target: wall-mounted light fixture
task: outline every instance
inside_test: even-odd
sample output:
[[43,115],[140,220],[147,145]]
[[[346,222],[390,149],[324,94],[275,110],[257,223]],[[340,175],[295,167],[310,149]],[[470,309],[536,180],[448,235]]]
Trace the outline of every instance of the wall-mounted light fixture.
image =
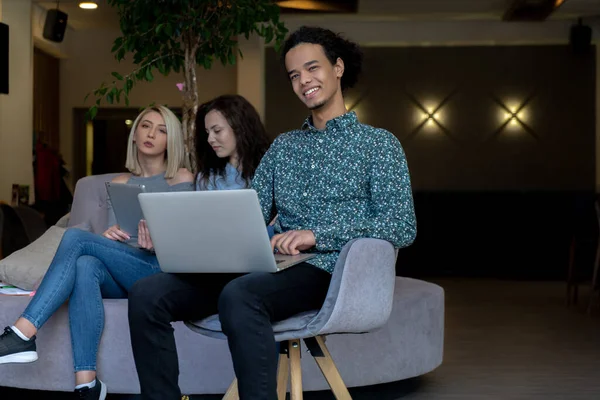
[[429,100],[422,102],[417,99],[411,94],[407,92],[405,93],[409,99],[416,107],[416,113],[417,125],[412,132],[403,139],[403,142],[407,142],[416,136],[419,132],[425,128],[428,130],[437,128],[446,134],[446,136],[454,140],[455,139],[450,132],[444,125],[442,120],[443,116],[442,108],[447,104],[447,102],[456,94],[457,90],[456,88],[441,101],[437,102]]
[[526,113],[524,109],[518,106],[512,105],[507,105],[508,112],[505,108],[502,113],[502,122],[508,121],[508,125],[514,127],[518,126],[525,121],[526,117]]
[[505,129],[512,130],[521,129],[527,132],[536,139],[539,139],[537,135],[531,127],[527,124],[528,114],[526,108],[527,106],[534,96],[533,93],[523,101],[519,102],[510,101],[504,102],[493,95],[492,96],[493,101],[500,106],[500,113],[501,124],[489,139],[491,139],[497,136]]
[[420,115],[421,119],[425,121],[425,126],[429,127],[433,127],[437,124],[441,124],[441,112],[439,111],[439,107],[424,106],[425,111],[419,109],[418,112]]

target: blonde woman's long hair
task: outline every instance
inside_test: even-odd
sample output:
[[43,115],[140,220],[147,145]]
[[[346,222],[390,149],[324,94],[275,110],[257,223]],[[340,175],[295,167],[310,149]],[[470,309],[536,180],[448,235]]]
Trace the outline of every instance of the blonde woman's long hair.
[[164,106],[160,105],[146,108],[138,115],[133,124],[129,134],[126,163],[126,168],[134,175],[141,175],[142,171],[138,158],[138,149],[134,142],[135,133],[138,126],[144,116],[148,113],[153,111],[159,113],[165,122],[167,133],[167,147],[165,153],[166,170],[165,174],[165,178],[169,179],[174,177],[180,168],[186,167],[184,143],[181,124],[178,118],[171,110]]

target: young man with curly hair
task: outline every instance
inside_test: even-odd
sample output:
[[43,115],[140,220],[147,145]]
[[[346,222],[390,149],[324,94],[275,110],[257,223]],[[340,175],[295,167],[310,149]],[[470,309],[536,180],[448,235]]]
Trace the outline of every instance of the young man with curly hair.
[[252,188],[257,191],[266,224],[278,215],[277,230],[271,241],[273,247],[282,254],[315,253],[316,257],[277,273],[250,273],[240,277],[222,274],[221,286],[208,286],[200,280],[194,285],[182,280],[149,278],[138,282],[130,293],[129,315],[133,346],[143,399],[179,400],[178,363],[171,322],[177,320],[198,320],[218,312],[223,331],[227,336],[241,399],[277,400],[276,387],[277,355],[272,323],[322,306],[340,250],[350,239],[366,237],[387,240],[398,248],[410,245],[416,236],[416,225],[409,174],[403,150],[398,140],[388,131],[359,123],[355,113],[346,111],[342,92],[355,84],[361,71],[362,53],[357,45],[326,29],[311,27],[302,27],[290,35],[283,48],[282,60],[294,91],[311,113],[300,129],[282,134],[274,142],[263,158],[253,178]]

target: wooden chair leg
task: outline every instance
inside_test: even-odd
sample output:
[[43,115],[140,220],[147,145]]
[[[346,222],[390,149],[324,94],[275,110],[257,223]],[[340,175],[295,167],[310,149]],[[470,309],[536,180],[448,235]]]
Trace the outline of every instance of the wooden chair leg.
[[224,396],[222,400],[239,400],[238,387],[238,385],[237,378],[235,378],[228,389]]
[[286,396],[289,378],[290,372],[290,364],[288,354],[280,354],[279,359],[278,369],[277,376],[277,388],[278,400],[285,400]]
[[[300,359],[300,354],[299,341],[297,341],[289,341],[289,348],[293,348],[292,342],[295,342],[297,345],[293,354],[288,353],[288,352],[280,354],[277,375],[277,388],[278,400],[285,400],[287,391],[288,382],[290,374],[290,360],[298,358],[296,370],[293,370],[292,375],[292,387],[294,384],[299,385],[299,398],[297,393],[293,399],[302,399],[302,389]],[[237,378],[235,378],[222,399],[223,400],[239,400],[239,396]],[[284,345],[288,346],[286,341]],[[292,397],[294,392],[292,388]]]
[[302,382],[301,361],[301,346],[299,340],[291,340],[288,342],[289,350],[289,356],[291,375],[291,400],[302,400],[303,398]]
[[317,336],[313,338],[305,339],[305,342],[331,388],[334,395],[337,400],[351,400],[352,398],[340,375],[338,370],[325,344],[323,336]]
[[596,291],[600,286],[600,282],[598,282],[598,278],[600,263],[600,239],[597,246],[597,247],[593,273],[591,287],[591,291],[587,311],[588,314],[591,314],[594,299],[594,295]]
[[575,270],[574,272],[575,264],[575,259],[574,261],[575,253],[575,239],[574,236],[571,240],[569,252],[569,260],[567,276],[567,285],[566,306],[568,307],[573,303],[572,291],[575,285]]

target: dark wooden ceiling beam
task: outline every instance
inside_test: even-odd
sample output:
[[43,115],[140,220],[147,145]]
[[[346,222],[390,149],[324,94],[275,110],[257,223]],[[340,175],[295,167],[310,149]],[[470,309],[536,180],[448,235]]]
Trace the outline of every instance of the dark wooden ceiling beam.
[[278,0],[276,2],[280,7],[282,13],[356,13],[358,10],[358,0]]
[[567,0],[513,0],[510,4],[503,16],[503,21],[544,21]]

